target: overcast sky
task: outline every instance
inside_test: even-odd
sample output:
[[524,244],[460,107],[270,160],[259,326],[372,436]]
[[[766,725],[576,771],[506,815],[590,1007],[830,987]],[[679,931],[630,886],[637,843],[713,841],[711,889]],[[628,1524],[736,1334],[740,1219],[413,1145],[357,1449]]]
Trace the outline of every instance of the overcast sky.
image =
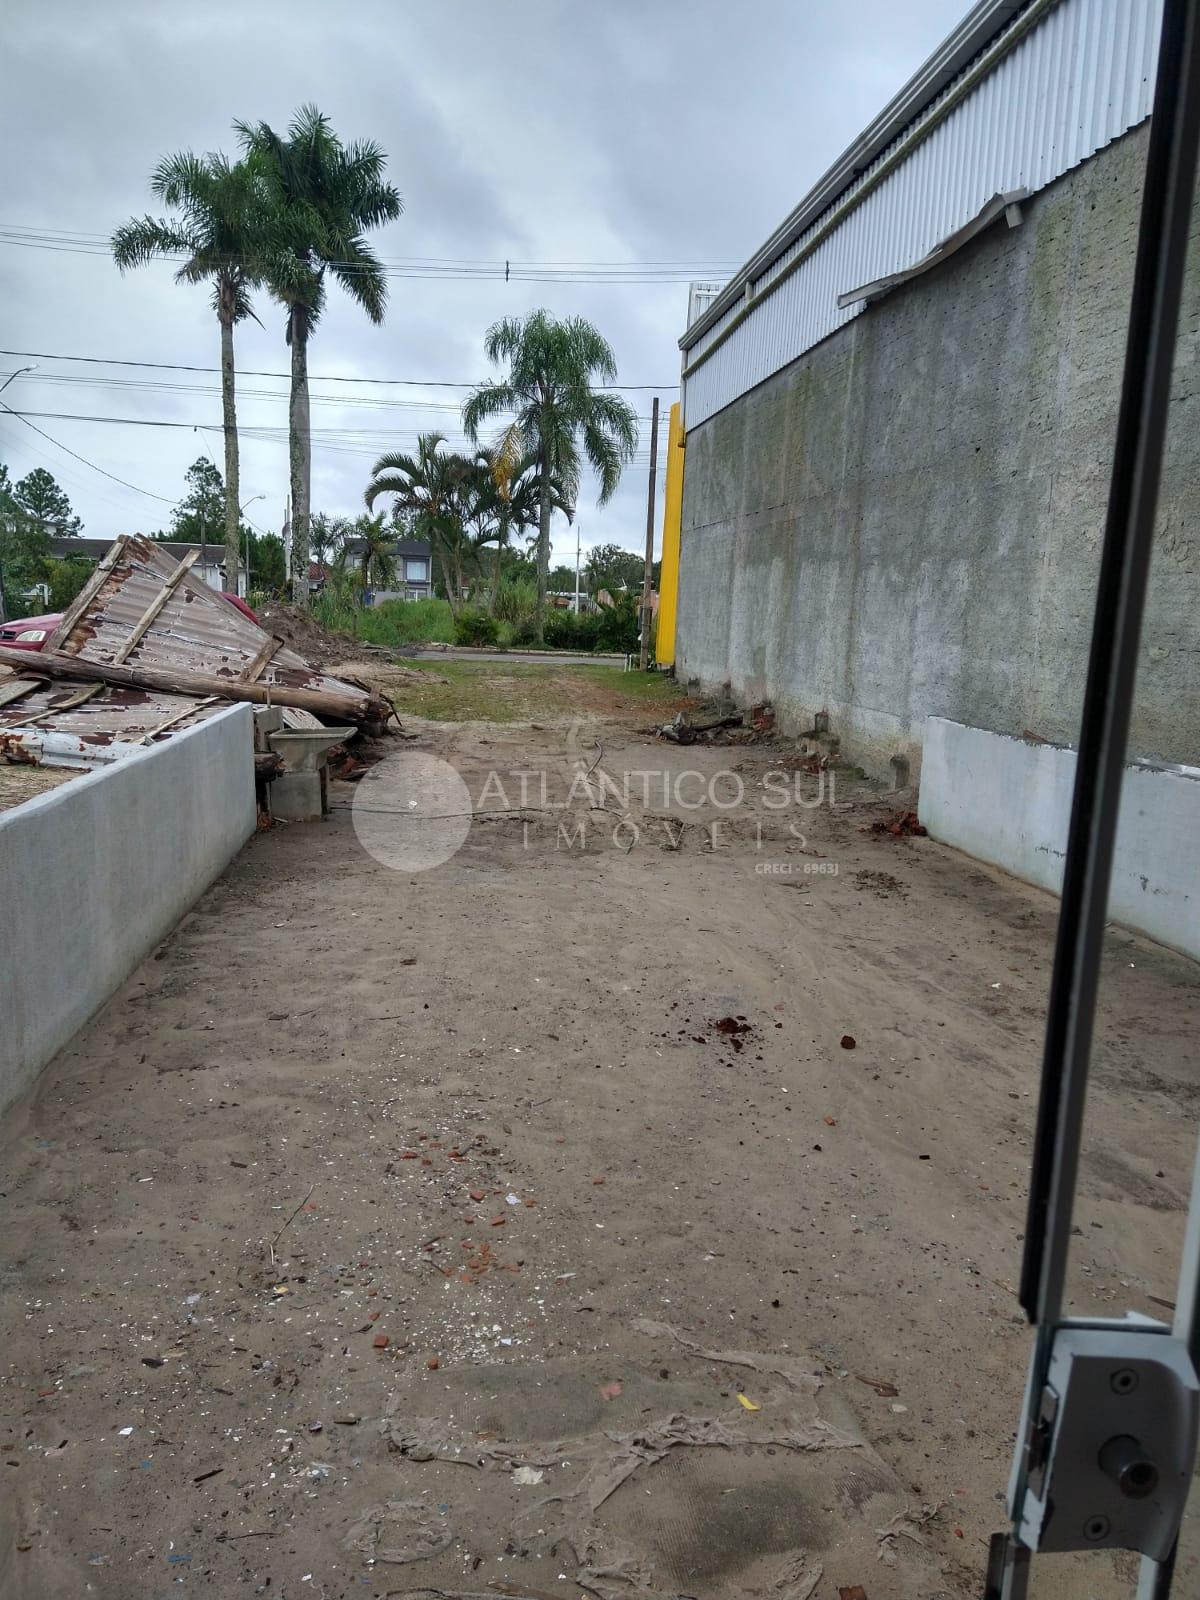
[[[672,263],[677,279],[727,274],[748,257],[957,22],[966,0],[758,0],[748,8],[721,0],[364,0],[351,7],[305,0],[210,0],[196,8],[154,0],[10,0],[0,61],[0,129],[8,153],[0,225],[75,234],[83,248],[49,249],[0,242],[0,345],[14,350],[215,368],[219,335],[206,290],[174,285],[171,266],[158,263],[121,277],[97,244],[128,216],[154,209],[145,182],[158,156],[179,149],[235,151],[232,119],[265,120],[282,129],[295,106],[313,100],[344,138],[371,137],[383,145],[406,212],[373,239],[390,264],[420,258],[473,263]],[[481,339],[491,321],[538,307],[591,318],[613,345],[624,385],[640,416],[675,399],[687,282],[515,282],[392,276],[387,322],[376,329],[335,290],[309,350],[314,400],[313,510],[356,515],[372,460],[385,448],[411,449],[418,431],[436,428],[459,441],[462,387],[377,387],[320,381],[322,375],[468,384],[488,374]],[[184,423],[173,428],[35,417],[54,444],[0,413],[0,456],[16,479],[40,464],[54,472],[94,537],[167,526],[188,465],[202,452],[221,462],[218,376],[41,359],[38,372],[14,379],[3,399],[16,410]],[[272,432],[243,439],[241,490],[248,517],[261,529],[279,531],[287,488],[286,379],[247,375],[287,372],[283,313],[265,295],[237,335],[240,424]],[[586,483],[578,507],[584,548],[605,541],[640,550],[645,526],[648,422],[635,465],[603,511]],[[557,523],[555,559],[573,561],[575,534]],[[137,488],[123,488],[65,453],[62,444]],[[27,359],[0,355],[0,381]]]

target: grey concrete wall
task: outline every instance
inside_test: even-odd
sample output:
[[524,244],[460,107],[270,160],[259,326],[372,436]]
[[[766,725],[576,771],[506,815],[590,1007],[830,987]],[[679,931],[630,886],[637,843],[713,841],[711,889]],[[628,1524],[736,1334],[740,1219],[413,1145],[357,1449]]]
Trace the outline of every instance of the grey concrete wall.
[[[1000,735],[931,717],[925,733],[919,815],[932,836],[1056,893],[1061,891],[1076,766],[1075,751]],[[1125,767],[1109,904],[1110,916],[1200,961],[1200,768],[1140,763]]]
[[63,785],[0,815],[0,1112],[33,1084],[39,1072],[171,929],[254,831],[256,818],[251,707],[240,704],[139,753]]
[[[687,435],[676,670],[711,687],[728,682],[740,700],[769,698],[796,730],[825,709],[846,753],[874,771],[900,752],[917,768],[926,716],[937,715],[999,732],[1073,742],[1077,732],[1119,387],[1146,137],[1143,126],[1026,204],[1020,228],[998,225],[932,272],[873,306],[815,349]],[[1190,267],[1158,532],[1130,751],[1171,761],[1195,760],[1200,719],[1200,546],[1197,533],[1200,445],[1195,377],[1200,348],[1200,262]]]

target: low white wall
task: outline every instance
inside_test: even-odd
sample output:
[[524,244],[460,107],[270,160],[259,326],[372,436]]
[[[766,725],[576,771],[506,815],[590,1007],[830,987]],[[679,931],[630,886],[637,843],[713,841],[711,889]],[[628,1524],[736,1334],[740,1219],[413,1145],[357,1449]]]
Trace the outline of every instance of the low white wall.
[[167,740],[0,813],[0,1111],[32,1085],[41,1069],[118,987],[220,873],[256,827],[251,708],[239,704]]
[[[1061,889],[1076,763],[1075,751],[1001,735],[932,716],[926,722],[918,815],[933,837],[1056,893]],[[1200,960],[1200,769],[1147,763],[1126,766],[1109,904],[1110,917]]]

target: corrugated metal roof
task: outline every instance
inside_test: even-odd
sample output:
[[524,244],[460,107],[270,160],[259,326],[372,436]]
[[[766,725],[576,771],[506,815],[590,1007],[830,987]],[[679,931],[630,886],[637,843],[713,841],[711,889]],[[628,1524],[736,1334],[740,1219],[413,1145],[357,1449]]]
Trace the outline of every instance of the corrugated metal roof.
[[795,236],[784,226],[742,273],[739,297],[724,293],[683,337],[687,352],[684,385],[685,425],[695,426],[799,356],[863,309],[861,305],[838,310],[837,295],[863,283],[906,269],[971,219],[992,196],[1020,189],[1039,190],[1149,116],[1162,0],[1032,0],[986,48],[930,99],[902,132]]
[[[144,742],[159,742],[183,727],[191,727],[226,707],[223,702],[206,702],[189,697],[126,687],[98,686],[98,692],[79,704],[68,704],[90,686],[59,681],[44,684],[0,708],[0,742],[21,732],[55,732],[79,740],[82,745],[101,752],[117,744],[135,748]],[[12,682],[12,676],[0,672],[0,688]]]
[[[272,636],[190,571],[177,578],[180,565],[161,544],[136,535],[119,539],[46,647],[93,661],[199,672],[235,679],[247,672],[271,644]],[[301,656],[281,645],[256,680],[333,693],[354,694],[354,688],[311,667]],[[171,580],[175,583],[166,601],[131,650],[123,654],[131,635]]]

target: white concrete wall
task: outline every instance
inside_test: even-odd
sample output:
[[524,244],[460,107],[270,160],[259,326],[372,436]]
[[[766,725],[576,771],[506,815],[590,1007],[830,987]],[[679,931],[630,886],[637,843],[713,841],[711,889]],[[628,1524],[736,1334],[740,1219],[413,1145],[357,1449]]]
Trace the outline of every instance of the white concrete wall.
[[[1018,739],[931,716],[926,723],[918,814],[931,836],[1056,893],[1061,887],[1076,764],[1074,750]],[[1126,767],[1110,898],[1110,917],[1200,960],[1200,768],[1141,763]]]
[[0,1111],[33,1084],[39,1072],[173,927],[254,831],[256,817],[251,708],[240,704],[121,761],[83,776],[0,814]]

